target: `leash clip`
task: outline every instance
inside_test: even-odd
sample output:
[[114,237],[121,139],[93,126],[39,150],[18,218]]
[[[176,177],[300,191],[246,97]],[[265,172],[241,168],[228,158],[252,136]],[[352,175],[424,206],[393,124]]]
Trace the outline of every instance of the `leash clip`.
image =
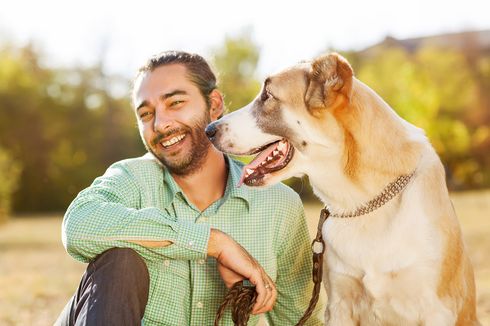
[[325,250],[325,246],[323,241],[321,240],[315,240],[317,239],[313,240],[311,247],[312,247],[312,252],[316,254],[323,254]]

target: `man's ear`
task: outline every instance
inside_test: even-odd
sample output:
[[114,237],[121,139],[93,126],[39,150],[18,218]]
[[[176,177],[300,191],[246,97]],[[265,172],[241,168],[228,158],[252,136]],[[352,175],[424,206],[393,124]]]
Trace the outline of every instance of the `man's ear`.
[[222,94],[216,89],[215,89],[210,93],[209,97],[210,101],[210,113],[211,121],[214,121],[221,117],[224,111],[224,104]]
[[353,71],[350,65],[345,58],[336,53],[332,53],[318,57],[312,62],[311,69],[309,73],[309,83],[305,97],[305,101],[310,110],[318,111],[319,109],[334,108],[350,100],[352,85]]

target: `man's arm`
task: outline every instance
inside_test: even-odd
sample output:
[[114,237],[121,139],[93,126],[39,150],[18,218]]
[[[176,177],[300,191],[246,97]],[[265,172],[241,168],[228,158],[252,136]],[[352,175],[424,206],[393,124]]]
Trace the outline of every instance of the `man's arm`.
[[[91,186],[80,193],[67,210],[64,218],[62,230],[63,243],[68,253],[78,260],[88,262],[104,251],[115,247],[132,248],[145,258],[151,260],[157,260],[165,257],[170,259],[189,260],[201,259],[210,256],[216,258],[218,264],[241,278],[250,280],[257,288],[258,296],[253,313],[261,313],[271,310],[274,302],[276,292],[265,289],[265,283],[273,284],[269,277],[253,257],[248,252],[229,236],[222,232],[211,228],[208,224],[200,223],[178,222],[165,212],[154,207],[139,208],[141,192],[130,173],[122,164],[115,164],[101,177],[97,178]],[[227,284],[231,281],[227,276],[222,274],[222,278]]]
[[197,224],[175,220],[164,211],[155,207],[140,208],[141,190],[130,173],[123,164],[117,163],[108,169],[104,175],[96,179],[90,187],[82,191],[71,204],[65,215],[62,229],[63,243],[69,254],[75,258],[84,262],[90,261],[103,252],[114,247],[126,247],[134,249],[144,257],[148,259],[160,259],[164,256],[171,259],[195,260],[206,257],[210,228],[209,224],[203,223]]
[[[303,206],[298,196],[287,206],[290,209],[285,213],[280,238],[281,247],[280,245],[277,255],[277,272],[276,285],[278,293],[277,301],[272,311],[267,314],[266,317],[270,325],[295,325],[303,315],[309,303],[313,289],[312,272],[312,259],[311,244],[304,213]],[[324,325],[321,321],[321,313],[324,309],[321,300],[317,304],[315,311],[304,325]]]

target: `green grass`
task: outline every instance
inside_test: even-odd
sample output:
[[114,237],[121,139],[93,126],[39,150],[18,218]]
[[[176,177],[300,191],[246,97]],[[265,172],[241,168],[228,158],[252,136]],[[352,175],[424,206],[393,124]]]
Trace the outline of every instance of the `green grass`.
[[[0,325],[52,325],[61,310],[76,288],[86,265],[77,262],[67,255],[61,244],[60,235],[61,215],[37,217],[39,216],[15,218],[7,224],[0,227]],[[452,199],[460,220],[465,238],[475,269],[478,299],[478,315],[483,325],[490,325],[490,191],[484,192],[472,192],[453,194]],[[305,206],[310,228],[312,235],[315,230],[321,203],[310,203]]]

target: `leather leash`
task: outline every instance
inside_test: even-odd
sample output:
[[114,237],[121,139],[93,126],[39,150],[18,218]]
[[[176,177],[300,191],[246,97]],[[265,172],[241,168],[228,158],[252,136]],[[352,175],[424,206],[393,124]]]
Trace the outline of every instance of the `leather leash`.
[[[214,326],[218,326],[226,307],[230,304],[232,308],[232,319],[235,326],[246,326],[250,316],[251,311],[257,295],[254,287],[243,286],[243,282],[236,282],[228,292],[219,308],[215,319]],[[311,316],[318,302],[320,293],[323,273],[323,260],[326,247],[322,235],[322,228],[324,223],[330,215],[330,212],[325,206],[321,211],[315,239],[312,241],[313,263],[312,275],[314,286],[308,308],[295,326],[303,326]]]

